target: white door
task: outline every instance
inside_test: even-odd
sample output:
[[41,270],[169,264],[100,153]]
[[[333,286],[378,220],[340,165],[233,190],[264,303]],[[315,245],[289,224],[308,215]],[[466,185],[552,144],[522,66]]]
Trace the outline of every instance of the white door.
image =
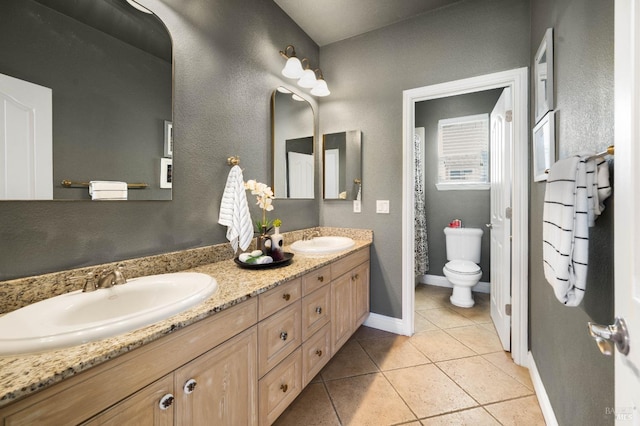
[[490,259],[491,270],[490,277],[491,286],[490,290],[491,310],[491,316],[503,347],[508,352],[511,348],[511,319],[505,308],[511,303],[511,244],[510,240],[511,228],[511,221],[507,211],[511,209],[511,158],[512,130],[512,96],[510,88],[505,88],[502,93],[491,114],[490,147],[490,173],[491,185],[490,189],[491,209],[490,238],[491,242]]
[[52,118],[52,93],[51,89],[8,76],[0,74],[0,199],[24,200],[31,199],[53,199]]
[[324,151],[324,198],[331,199],[337,199],[339,196],[339,149],[329,149]]
[[640,4],[635,0],[616,0],[615,7],[615,179],[614,187],[615,199],[614,227],[615,273],[615,316],[622,318],[626,323],[630,340],[630,350],[627,356],[615,350],[615,416],[617,424],[632,425],[640,425],[640,222],[640,125],[638,118],[640,111]]
[[314,198],[314,159],[313,155],[294,152],[288,152],[288,160],[289,198]]

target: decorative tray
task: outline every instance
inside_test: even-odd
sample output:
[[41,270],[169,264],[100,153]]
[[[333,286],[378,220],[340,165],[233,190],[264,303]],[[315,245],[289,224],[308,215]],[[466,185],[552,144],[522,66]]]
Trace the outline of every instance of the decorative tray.
[[288,252],[283,252],[284,259],[270,263],[266,264],[250,264],[240,261],[238,257],[234,257],[234,262],[240,267],[246,269],[267,269],[280,267],[288,265],[292,260],[295,254]]

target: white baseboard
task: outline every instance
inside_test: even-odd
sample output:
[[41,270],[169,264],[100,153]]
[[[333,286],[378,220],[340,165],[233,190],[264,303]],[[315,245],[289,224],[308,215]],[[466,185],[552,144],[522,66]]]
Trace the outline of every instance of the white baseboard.
[[405,334],[402,319],[394,318],[374,313],[370,313],[368,317],[365,321],[363,325],[373,328],[401,335]]
[[532,354],[529,350],[528,355],[528,366],[530,375],[539,404],[547,426],[557,426],[558,423],[549,399],[538,371]]
[[[449,282],[447,278],[443,276],[433,275],[426,274],[418,277],[418,282],[425,284],[449,288],[453,288],[453,285]],[[486,282],[478,282],[471,290],[475,292],[490,293],[490,283]]]

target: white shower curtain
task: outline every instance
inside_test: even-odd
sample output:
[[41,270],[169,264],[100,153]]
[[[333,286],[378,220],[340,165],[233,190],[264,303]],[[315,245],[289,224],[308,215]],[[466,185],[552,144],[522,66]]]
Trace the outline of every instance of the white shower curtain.
[[415,180],[414,185],[415,217],[414,221],[415,233],[415,273],[416,277],[426,274],[429,269],[428,247],[425,208],[424,179],[424,150],[425,128],[415,128],[414,139],[414,148]]

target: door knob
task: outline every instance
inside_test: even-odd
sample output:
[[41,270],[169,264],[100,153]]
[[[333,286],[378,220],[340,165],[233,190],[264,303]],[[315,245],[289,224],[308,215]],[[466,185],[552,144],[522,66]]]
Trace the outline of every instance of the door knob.
[[616,316],[614,324],[610,325],[602,325],[588,322],[588,327],[590,335],[596,342],[600,350],[604,355],[611,356],[614,350],[614,345],[622,355],[627,355],[630,349],[630,345],[628,331],[624,319]]

